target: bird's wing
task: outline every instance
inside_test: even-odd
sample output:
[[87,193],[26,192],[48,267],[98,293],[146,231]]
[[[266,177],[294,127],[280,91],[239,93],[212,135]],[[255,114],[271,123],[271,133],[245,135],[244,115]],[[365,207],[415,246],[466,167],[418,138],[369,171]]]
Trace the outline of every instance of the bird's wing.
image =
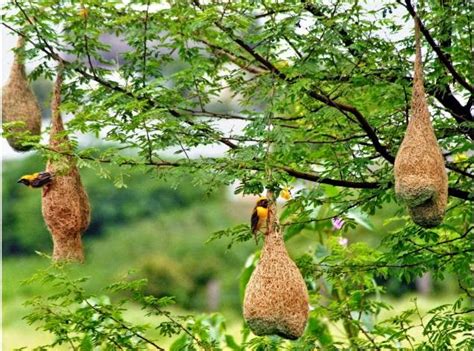
[[45,171],[37,173],[38,177],[42,177],[53,178],[54,174],[53,176],[53,173]]
[[35,179],[31,181],[31,186],[34,187],[40,187],[48,183],[52,180],[51,174],[47,172],[42,172],[38,174],[38,175]]
[[252,213],[251,220],[251,226],[252,232],[256,232],[258,230],[257,226],[259,221],[259,217],[258,215],[257,208],[255,207]]

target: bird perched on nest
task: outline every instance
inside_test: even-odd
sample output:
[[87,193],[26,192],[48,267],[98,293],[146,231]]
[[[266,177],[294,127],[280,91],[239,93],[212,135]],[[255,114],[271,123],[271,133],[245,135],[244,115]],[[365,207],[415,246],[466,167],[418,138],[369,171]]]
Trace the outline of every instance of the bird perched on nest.
[[17,183],[21,183],[29,187],[36,188],[40,188],[46,186],[48,186],[48,188],[45,188],[45,192],[43,193],[43,197],[47,192],[49,188],[49,184],[51,183],[54,177],[53,173],[47,172],[38,172],[36,173],[22,176],[17,182]]
[[254,235],[254,236],[257,243],[257,233],[260,229],[266,222],[268,215],[268,199],[265,197],[260,197],[257,201],[257,202],[253,210],[251,218],[251,230]]

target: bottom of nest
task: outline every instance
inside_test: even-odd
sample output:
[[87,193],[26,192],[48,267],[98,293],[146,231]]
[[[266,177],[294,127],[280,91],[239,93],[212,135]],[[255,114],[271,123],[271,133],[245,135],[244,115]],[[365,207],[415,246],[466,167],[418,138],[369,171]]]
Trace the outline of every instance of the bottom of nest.
[[302,331],[297,331],[293,330],[288,326],[283,323],[277,321],[260,318],[255,318],[251,319],[247,319],[247,323],[254,334],[258,336],[271,335],[277,335],[283,338],[291,340],[296,340],[302,335]]
[[34,147],[31,145],[24,145],[22,144],[22,140],[18,140],[14,138],[7,138],[7,140],[9,144],[15,151],[20,152],[24,152],[29,151]]
[[412,182],[415,177],[407,177],[404,182],[400,181],[396,188],[397,197],[406,203],[412,220],[418,225],[425,228],[430,228],[435,227],[442,223],[445,213],[445,206],[446,202],[444,192],[440,192],[433,182],[429,179],[419,180],[416,185]]
[[81,235],[75,233],[69,236],[53,236],[53,261],[70,262],[78,262],[80,263],[84,262],[84,256]]
[[416,224],[422,227],[427,228],[432,228],[437,226],[441,224],[443,220],[444,216],[444,211],[440,209],[436,203],[432,201],[428,201],[427,203],[415,207],[409,208],[409,212],[412,219]]
[[397,181],[395,190],[398,198],[405,202],[408,207],[414,207],[419,206],[432,199],[439,195],[437,186],[433,180],[428,178],[422,179],[416,176],[407,176]]

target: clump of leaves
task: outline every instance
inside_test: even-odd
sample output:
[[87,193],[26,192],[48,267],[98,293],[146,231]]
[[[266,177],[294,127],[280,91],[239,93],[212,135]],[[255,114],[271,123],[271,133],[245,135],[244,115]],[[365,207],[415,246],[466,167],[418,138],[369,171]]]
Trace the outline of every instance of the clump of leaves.
[[142,293],[148,281],[143,279],[135,280],[125,279],[112,284],[104,289],[110,293],[125,293],[144,310],[147,317],[156,316],[164,317],[159,324],[138,324],[127,321],[124,316],[129,299],[125,297],[115,302],[106,294],[96,295],[85,290],[83,285],[89,278],[84,277],[74,278],[73,268],[69,265],[64,263],[58,263],[39,271],[32,277],[23,283],[28,284],[38,283],[53,286],[55,292],[48,296],[36,296],[25,303],[31,310],[25,318],[29,324],[37,324],[38,328],[54,335],[55,339],[52,343],[37,347],[37,350],[53,349],[60,345],[66,345],[74,350],[115,349],[138,350],[147,350],[151,349],[164,350],[155,339],[149,335],[153,328],[158,330],[159,334],[165,337],[178,336],[182,334],[189,336],[189,345],[195,344],[206,350],[210,349],[211,343],[205,340],[201,340],[184,325],[193,318],[189,316],[175,316],[165,309],[174,303],[174,297],[164,297],[158,298]]
[[[74,266],[64,263],[57,263],[39,271],[23,284],[37,283],[54,287],[54,292],[49,295],[34,297],[24,304],[31,310],[25,318],[32,325],[55,336],[50,344],[39,346],[33,350],[54,350],[57,346],[64,345],[73,350],[151,350],[164,350],[160,343],[166,338],[174,338],[168,350],[231,350],[235,351],[252,350],[310,350],[321,348],[331,350],[346,347],[378,350],[405,347],[414,350],[431,350],[446,349],[469,350],[473,348],[472,330],[474,323],[472,315],[473,310],[462,297],[453,303],[439,306],[422,315],[415,300],[414,307],[386,320],[378,321],[377,317],[381,310],[391,307],[379,299],[382,290],[370,276],[375,273],[368,274],[362,272],[350,274],[337,270],[330,274],[315,274],[324,258],[319,250],[312,254],[305,254],[298,262],[304,267],[305,277],[310,293],[312,309],[304,335],[296,341],[288,341],[276,336],[264,337],[253,337],[246,325],[242,325],[240,341],[227,332],[226,322],[223,316],[217,313],[193,316],[172,314],[168,309],[175,302],[173,297],[156,297],[143,293],[148,281],[144,279],[130,279],[130,275],[104,288],[103,294],[94,294],[85,290],[84,283],[90,278],[84,277],[75,278]],[[140,306],[148,323],[137,323],[128,321],[124,315],[131,301]],[[341,322],[347,337],[346,342],[333,335],[335,326]],[[411,330],[422,327],[423,336],[415,340]],[[368,255],[363,246],[356,246],[352,251],[358,251],[361,256]],[[347,252],[334,250],[333,256],[341,258]],[[246,285],[249,275],[244,270],[241,284]],[[329,242],[328,247],[338,244]],[[322,271],[332,270],[327,266]],[[254,259],[248,267],[254,266]],[[157,341],[156,330],[160,337]]]

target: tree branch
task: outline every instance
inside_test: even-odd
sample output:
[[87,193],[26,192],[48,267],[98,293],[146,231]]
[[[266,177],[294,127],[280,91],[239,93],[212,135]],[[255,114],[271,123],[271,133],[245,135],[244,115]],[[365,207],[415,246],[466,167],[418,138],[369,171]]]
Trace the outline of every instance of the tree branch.
[[367,120],[358,109],[352,106],[345,104],[336,102],[324,95],[318,93],[314,91],[310,91],[308,94],[315,99],[324,103],[330,106],[334,107],[344,114],[344,112],[348,112],[352,114],[356,119],[361,128],[363,129],[371,141],[373,145],[375,150],[385,159],[392,164],[394,163],[395,157],[389,153],[385,146],[382,145],[375,131],[368,122]]
[[[443,52],[439,45],[435,41],[428,30],[424,25],[419,16],[415,10],[410,0],[405,0],[405,6],[408,11],[413,18],[418,22],[420,29],[428,43],[436,53],[439,59],[451,74],[454,79],[467,90],[474,94],[474,86],[470,85],[455,69],[451,62],[448,58]],[[401,0],[396,1],[401,4]]]
[[[377,152],[390,163],[394,164],[395,157],[389,153],[387,149],[381,144],[375,132],[368,122],[358,109],[352,106],[336,102],[330,98],[314,91],[307,91],[308,95],[317,100],[337,109],[342,112],[348,112],[355,116],[356,119],[361,127],[367,134]],[[285,74],[279,70],[270,62],[259,54],[251,47],[242,40],[234,35],[231,29],[227,28],[218,21],[214,21],[214,23],[219,29],[225,33],[236,43],[276,76],[285,81],[290,83],[294,80],[291,79]],[[198,8],[202,10],[202,8],[198,0],[193,0],[193,2]]]
[[342,187],[346,187],[360,189],[375,189],[380,188],[381,184],[377,182],[360,182],[341,180],[322,177],[314,173],[311,173],[299,171],[286,166],[276,167],[284,171],[288,174],[296,178],[324,184],[327,184]]
[[128,326],[122,321],[116,318],[112,315],[112,313],[104,311],[96,306],[92,304],[86,299],[82,300],[92,309],[98,313],[102,316],[106,318],[109,318],[116,323],[121,327],[131,333],[156,349],[161,351],[165,351],[166,350],[155,343],[155,342],[142,335],[142,334],[136,331]]
[[[145,101],[153,108],[162,108],[167,110],[172,116],[179,117],[187,117],[181,113],[168,107],[158,105],[154,100],[147,96],[137,95],[121,86],[115,82],[91,74],[82,68],[65,60],[59,56],[49,44],[43,40],[35,25],[38,38],[43,45],[37,44],[33,42],[22,33],[3,22],[5,27],[24,37],[38,49],[44,52],[48,57],[67,65],[71,66],[73,70],[80,74],[85,78],[94,81],[111,90],[122,93],[134,99]],[[377,152],[389,162],[393,164],[394,158],[380,142],[375,132],[363,115],[355,107],[348,105],[336,102],[324,95],[311,90],[308,94],[312,97],[324,103],[329,106],[336,108],[344,114],[347,112],[352,114],[370,139]],[[297,178],[342,187],[361,189],[375,189],[380,188],[383,184],[376,182],[362,182],[334,179],[322,177],[316,174],[304,172],[287,167],[279,167],[286,173]],[[257,53],[248,45],[238,38],[233,37],[232,33],[229,34],[227,29],[221,25],[220,28],[231,36],[233,40],[276,75],[287,82],[291,81],[285,74],[281,72],[268,61]],[[449,188],[449,195],[466,200],[472,200],[472,193],[455,188]],[[204,131],[213,135],[215,139],[233,149],[240,148],[235,144],[231,142],[226,138],[219,136],[215,137],[215,132],[209,128]],[[187,119],[184,122],[192,126],[196,125],[194,121]],[[26,18],[31,21],[21,8],[16,1],[15,2]],[[385,189],[393,185],[390,183],[384,183],[383,188]],[[155,162],[148,162],[147,165],[156,166]],[[194,3],[200,4],[197,0],[194,0]]]
[[261,74],[265,72],[264,68],[257,66],[252,66],[252,63],[250,62],[246,64],[248,60],[246,58],[231,52],[219,46],[213,44],[203,39],[199,38],[195,39],[209,47],[212,52],[217,56],[224,56],[237,66],[246,71],[253,74]]
[[[352,47],[354,40],[350,37],[348,32],[342,27],[338,27],[336,31],[339,35],[344,45],[353,57],[360,57],[359,52]],[[306,0],[300,0],[304,5],[305,9],[316,17],[316,18],[321,19],[328,20],[328,19],[320,8],[318,8],[315,4],[310,2]]]
[[[82,75],[83,77],[96,82],[105,87],[114,91],[119,92],[134,99],[139,100],[146,101],[151,108],[159,108],[167,110],[173,117],[186,117],[186,116],[171,108],[164,106],[158,105],[154,100],[147,96],[137,95],[116,83],[105,79],[97,75],[90,74],[90,73],[74,64],[64,59],[58,54],[54,50],[45,40],[44,41],[38,31],[37,34],[39,40],[44,43],[44,46],[36,44],[21,32],[13,28],[4,22],[2,23],[5,27],[22,36],[36,48],[42,51],[50,58],[61,63],[65,66],[70,66],[76,72]],[[229,148],[234,149],[238,148],[238,146],[231,142],[223,138],[217,137],[216,140],[228,146]],[[194,122],[186,118],[184,122],[191,126],[195,126]],[[28,20],[31,21],[27,15],[18,4],[17,5]],[[215,132],[208,127],[208,132]]]
[[[474,119],[471,113],[469,104],[463,105],[455,98],[447,84],[440,85],[438,84],[434,85],[426,84],[426,92],[434,97],[444,106],[449,110],[457,122],[461,123],[465,121],[474,121]],[[349,34],[344,28],[337,28],[336,31],[339,35],[344,45],[353,57],[360,58],[360,52],[352,48],[354,41]],[[316,5],[305,0],[301,0],[305,5],[305,9],[314,15],[315,17],[320,18],[327,19],[324,13]],[[468,128],[467,132],[471,139],[474,139],[474,129]],[[399,78],[395,76],[390,76],[386,78],[389,82],[394,82]],[[382,70],[379,74],[379,72],[373,75],[378,76],[386,75],[386,71]],[[349,80],[351,77],[343,77],[344,81]],[[410,81],[411,81],[411,78],[403,78]],[[341,78],[333,78],[339,80]]]

